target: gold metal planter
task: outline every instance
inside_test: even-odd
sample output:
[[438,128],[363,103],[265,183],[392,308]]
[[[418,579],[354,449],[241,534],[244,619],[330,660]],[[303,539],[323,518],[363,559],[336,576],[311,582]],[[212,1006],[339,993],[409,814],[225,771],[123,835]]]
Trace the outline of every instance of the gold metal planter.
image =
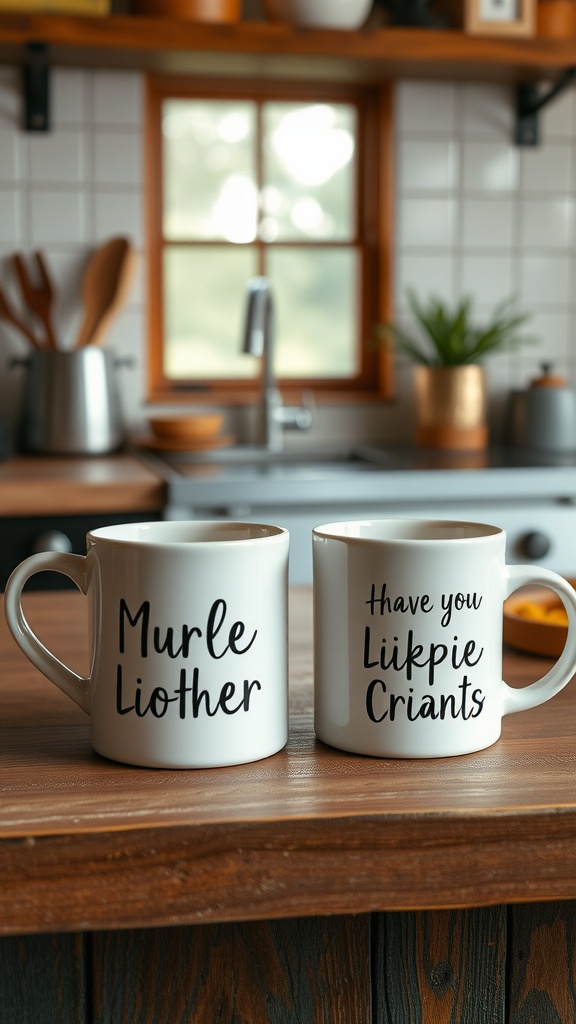
[[448,367],[434,367],[419,365],[415,368],[416,442],[424,447],[460,450],[480,450],[486,448],[488,441],[486,378],[484,368],[476,364]]

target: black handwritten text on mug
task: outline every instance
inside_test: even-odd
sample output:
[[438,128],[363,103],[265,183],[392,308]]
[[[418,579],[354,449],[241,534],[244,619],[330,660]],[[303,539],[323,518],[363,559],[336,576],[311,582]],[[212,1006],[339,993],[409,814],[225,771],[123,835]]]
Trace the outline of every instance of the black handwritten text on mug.
[[450,665],[456,670],[463,666],[472,667],[477,665],[483,655],[483,647],[477,652],[475,640],[465,641],[461,650],[456,635],[450,649],[446,643],[430,642],[424,655],[424,645],[414,642],[414,630],[408,630],[405,647],[400,648],[398,638],[395,637],[391,649],[384,638],[375,645],[381,644],[378,655],[374,660],[373,643],[370,626],[365,626],[363,668],[373,668],[378,666],[383,670],[392,669],[397,672],[404,672],[407,680],[412,680],[414,668],[428,668],[428,685],[434,686],[436,667],[446,661],[450,652]]
[[[124,703],[124,684],[122,666],[118,665],[117,674],[116,712],[122,716],[134,712],[140,719],[151,713],[154,718],[162,718],[168,710],[170,704],[178,702],[179,719],[185,719],[190,711],[194,719],[198,718],[202,710],[209,717],[213,717],[220,711],[227,715],[233,715],[240,711],[249,711],[251,694],[253,689],[261,690],[260,681],[244,679],[241,687],[227,680],[222,686],[215,702],[206,689],[200,689],[199,668],[194,668],[192,676],[192,685],[188,687],[186,669],[180,669],[179,686],[171,691],[172,697],[164,687],[156,686],[147,699],[143,695],[141,678],[137,678],[132,698],[133,703]],[[238,690],[242,693],[239,699]]]
[[[132,613],[125,598],[121,598],[119,604],[119,654],[125,654],[129,645],[130,629],[135,631],[133,637],[143,660],[151,654],[164,655],[171,659],[187,659],[200,644],[205,648],[210,658],[218,661],[228,654],[239,656],[245,655],[253,645],[257,636],[257,629],[248,638],[245,623],[239,620],[226,624],[227,603],[222,597],[213,602],[207,615],[205,626],[182,624],[178,631],[172,626],[162,628],[151,624],[151,602],[147,600],[142,602],[136,612]],[[190,716],[196,720],[202,713],[211,718],[220,712],[226,715],[249,711],[252,692],[262,690],[260,680],[246,678],[239,684],[227,680],[212,693],[201,687],[199,667],[193,667],[190,686],[186,668],[180,668],[179,685],[170,690],[161,685],[147,691],[143,680],[139,675],[131,685],[125,678],[122,664],[118,664],[116,684],[116,713],[121,716],[133,713],[140,719],[149,714],[154,718],[163,718],[172,704],[182,720]]]
[[[216,641],[225,621],[227,610],[226,602],[222,599],[217,599],[212,605],[207,617],[205,632],[198,626],[182,625],[180,647],[174,648],[174,627],[166,628],[164,641],[161,643],[161,630],[157,625],[153,629],[152,649],[157,653],[165,653],[171,658],[181,657],[188,658],[190,651],[191,642],[194,637],[205,640],[207,650],[211,658],[219,659],[229,652],[238,655],[246,653],[255,641],[257,634],[255,629],[250,640],[242,648],[239,644],[247,628],[242,621],[236,621],[230,627],[228,633],[228,642],[217,652]],[[150,617],[151,605],[150,601],[144,601],[136,613],[131,615],[126,601],[122,597],[119,608],[119,645],[120,653],[125,653],[125,619],[131,627],[135,628],[140,620],[140,653],[143,658],[148,657],[149,647]]]
[[[478,717],[482,711],[485,699],[481,689],[475,689],[471,694],[467,693],[471,685],[466,674],[457,688],[461,694],[446,694],[434,695],[427,693],[420,697],[419,705],[413,695],[414,691],[410,686],[408,696],[387,691],[386,683],[381,679],[373,679],[368,687],[366,697],[366,708],[368,716],[374,723],[379,723],[388,718],[392,721],[396,720],[398,710],[402,710],[408,719],[413,722],[419,719],[446,720],[447,718],[468,720]],[[376,700],[380,697],[380,707],[376,710]]]
[[[370,598],[365,602],[370,608],[371,615],[379,614],[381,615],[395,613],[416,615],[418,612],[428,614],[434,609],[434,605],[429,594],[415,595],[399,595],[392,597],[387,593],[389,584],[385,583],[381,585],[379,597],[377,596],[376,585],[372,584]],[[459,611],[464,609],[473,610],[478,610],[482,602],[482,597],[475,593],[458,593],[441,594],[441,606],[444,613],[441,619],[441,626],[446,627],[450,624],[454,610]]]
[[[420,643],[416,636],[420,615],[428,618],[437,606],[437,628],[445,631],[451,623],[455,613],[476,613],[484,598],[476,592],[444,592],[435,601],[429,593],[415,594],[393,593],[386,582],[377,587],[373,582],[366,603],[371,617],[380,617],[378,627],[373,622],[364,626],[362,665],[363,670],[380,669],[385,677],[371,679],[366,689],[365,707],[368,718],[376,724],[404,717],[412,722],[424,719],[444,721],[449,718],[466,720],[476,718],[481,714],[486,699],[481,688],[474,687],[468,672],[479,665],[485,650],[473,639],[461,639],[455,634],[449,642],[437,638]],[[442,664],[446,684],[445,671],[463,672],[451,685],[448,693],[418,693],[410,683],[422,674],[428,687],[434,687],[437,679],[436,670]],[[391,615],[392,619],[388,628],[394,629],[394,617],[413,617],[415,628],[400,632],[391,638],[382,635],[384,624]],[[404,692],[398,692],[398,687],[404,687]]]

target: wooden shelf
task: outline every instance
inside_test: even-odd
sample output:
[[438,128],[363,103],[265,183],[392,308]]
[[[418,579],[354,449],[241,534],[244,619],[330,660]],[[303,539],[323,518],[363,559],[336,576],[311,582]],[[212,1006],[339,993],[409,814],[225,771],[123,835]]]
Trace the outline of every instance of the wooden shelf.
[[378,82],[401,76],[529,81],[556,78],[563,69],[576,63],[576,39],[563,41],[473,37],[454,30],[424,30],[408,28],[379,28],[353,32],[344,31],[298,30],[274,23],[244,22],[233,25],[207,25],[134,15],[114,15],[102,18],[47,14],[0,14],[0,61],[11,63],[23,62],[25,43],[44,42],[50,45],[52,63],[65,65],[136,68],[175,73],[251,74],[263,77],[311,77],[327,80]]

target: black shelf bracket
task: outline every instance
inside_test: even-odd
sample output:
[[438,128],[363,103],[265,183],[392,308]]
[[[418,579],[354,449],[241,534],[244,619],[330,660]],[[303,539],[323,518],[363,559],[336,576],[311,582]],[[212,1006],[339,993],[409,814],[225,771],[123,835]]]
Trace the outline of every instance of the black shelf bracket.
[[520,146],[535,146],[540,143],[538,114],[541,109],[570,85],[576,77],[576,67],[567,68],[558,81],[546,91],[542,92],[539,86],[529,84],[519,85],[517,91],[516,124],[516,144]]
[[31,42],[25,45],[25,57],[23,67],[24,123],[24,130],[32,132],[46,132],[50,130],[50,83],[49,46],[42,42]]

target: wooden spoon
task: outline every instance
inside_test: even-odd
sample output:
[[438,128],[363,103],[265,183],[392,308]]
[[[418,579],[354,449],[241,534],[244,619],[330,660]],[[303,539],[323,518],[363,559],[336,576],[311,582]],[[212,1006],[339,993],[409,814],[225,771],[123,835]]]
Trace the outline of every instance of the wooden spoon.
[[85,269],[82,288],[84,304],[84,317],[78,333],[75,347],[79,348],[89,344],[102,344],[111,321],[125,301],[132,283],[136,263],[135,253],[128,240],[122,237],[116,237],[99,247],[92,255]]

